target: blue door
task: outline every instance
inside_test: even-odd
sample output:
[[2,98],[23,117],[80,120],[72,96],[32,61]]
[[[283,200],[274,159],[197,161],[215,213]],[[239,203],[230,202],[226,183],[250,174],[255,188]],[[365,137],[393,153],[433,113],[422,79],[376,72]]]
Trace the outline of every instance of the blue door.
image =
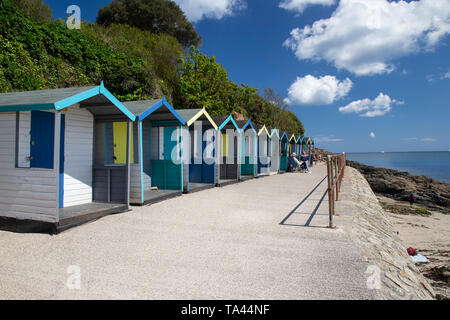
[[31,111],[31,129],[30,152],[30,168],[40,168],[53,169],[54,155],[54,137],[55,115],[54,113],[39,111]]

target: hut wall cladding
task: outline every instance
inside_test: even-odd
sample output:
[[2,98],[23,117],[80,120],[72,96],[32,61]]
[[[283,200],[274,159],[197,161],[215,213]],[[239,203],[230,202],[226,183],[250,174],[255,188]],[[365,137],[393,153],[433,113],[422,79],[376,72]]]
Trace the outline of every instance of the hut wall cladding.
[[130,202],[135,203],[142,203],[142,188],[143,186],[141,180],[141,175],[140,152],[140,142],[138,126],[138,122],[134,122],[132,130],[133,136],[133,145],[134,163],[130,165]]
[[150,124],[147,120],[142,122],[143,145],[143,185],[144,191],[146,191],[151,189],[151,152],[150,145],[151,145],[150,141],[151,137]]
[[65,145],[64,156],[65,160],[64,167],[64,207],[86,204],[92,202],[92,176],[93,148],[94,116],[88,111],[77,106],[68,107],[68,111],[63,113],[65,116]]
[[[16,113],[0,113],[0,215],[20,219],[31,219],[48,222],[56,222],[57,218],[57,198],[58,194],[56,169],[16,168],[15,164],[16,144]],[[23,112],[25,120],[28,112]]]
[[[193,141],[191,138],[191,134],[189,130],[189,127],[183,127],[182,130],[182,148],[183,170],[183,191],[188,191],[189,175],[189,164],[191,160],[191,152],[194,148]],[[192,131],[192,135],[193,137],[193,133]]]

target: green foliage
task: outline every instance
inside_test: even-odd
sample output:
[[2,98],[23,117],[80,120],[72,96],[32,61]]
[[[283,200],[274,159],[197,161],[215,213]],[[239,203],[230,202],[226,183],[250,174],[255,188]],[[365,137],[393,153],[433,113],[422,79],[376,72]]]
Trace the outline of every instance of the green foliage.
[[177,108],[205,108],[213,115],[226,115],[234,111],[251,118],[253,122],[285,130],[291,133],[304,134],[303,125],[293,113],[289,111],[282,97],[269,88],[262,96],[256,88],[246,85],[233,83],[229,78],[227,71],[217,62],[215,57],[208,57],[193,46],[185,53],[182,45],[173,36],[162,33],[157,34],[134,27],[121,24],[113,24],[107,27],[94,24],[82,24],[81,30],[70,30],[60,21],[43,22],[36,18],[32,18],[15,5],[16,0],[0,0],[0,92],[18,91],[80,86],[97,85],[103,80],[108,89],[120,100],[125,101],[160,98],[164,95]]
[[270,127],[283,129],[291,133],[303,135],[305,131],[303,125],[294,113],[289,111],[282,97],[278,95],[271,88],[265,91],[264,97],[258,94],[258,89],[243,84],[237,85],[230,80],[226,71],[223,66],[216,62],[215,57],[209,57],[193,47],[189,50],[182,65],[179,91],[175,101],[176,106],[183,108],[196,108],[205,107],[208,112],[212,115],[222,115],[229,114],[233,111],[243,114],[256,123],[265,124]]
[[48,22],[52,20],[52,9],[41,0],[13,0],[16,5],[25,13],[30,16],[33,20],[43,22]]
[[147,30],[154,34],[167,34],[176,38],[183,46],[188,47],[191,45],[197,46],[201,43],[201,39],[198,35],[193,25],[189,22],[180,8],[175,2],[168,0],[115,0],[99,10],[97,19],[97,23],[104,26],[108,26],[112,24],[126,24],[137,27],[142,30]]

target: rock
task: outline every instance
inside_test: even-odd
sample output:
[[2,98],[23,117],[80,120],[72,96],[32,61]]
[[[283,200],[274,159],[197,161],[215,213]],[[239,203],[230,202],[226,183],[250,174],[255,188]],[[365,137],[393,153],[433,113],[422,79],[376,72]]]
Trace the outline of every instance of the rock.
[[450,209],[450,185],[444,182],[438,181],[424,176],[416,175],[412,175],[406,172],[402,172],[395,170],[383,168],[378,168],[347,160],[347,165],[356,169],[363,174],[373,191],[378,194],[400,201],[409,201],[409,193],[414,192],[416,196],[416,202],[433,208],[442,207]]

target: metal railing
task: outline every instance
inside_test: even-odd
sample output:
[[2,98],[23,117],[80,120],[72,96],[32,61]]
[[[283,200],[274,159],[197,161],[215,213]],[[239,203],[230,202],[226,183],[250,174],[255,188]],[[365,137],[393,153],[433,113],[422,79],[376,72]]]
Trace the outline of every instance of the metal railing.
[[329,213],[329,227],[334,229],[333,218],[336,213],[335,210],[335,201],[339,201],[339,196],[342,180],[343,179],[346,165],[346,155],[347,154],[343,153],[338,155],[327,155],[327,165],[328,187]]

